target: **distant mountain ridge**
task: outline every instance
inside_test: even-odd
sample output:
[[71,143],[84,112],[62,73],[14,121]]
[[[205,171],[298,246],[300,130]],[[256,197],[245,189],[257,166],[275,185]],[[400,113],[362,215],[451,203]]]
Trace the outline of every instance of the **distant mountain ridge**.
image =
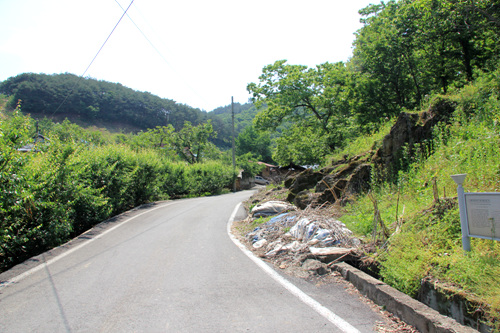
[[[45,117],[57,121],[67,118],[71,121],[82,126],[96,126],[105,128],[111,131],[137,132],[158,126],[164,126],[171,123],[178,131],[187,120],[195,125],[211,120],[215,130],[219,134],[213,142],[221,148],[227,148],[231,146],[232,129],[231,124],[231,105],[216,108],[213,112],[208,112],[145,92],[136,91],[120,84],[89,78],[84,78],[69,73],[49,75],[45,74],[25,73],[10,78],[0,83],[0,93],[12,97],[9,107],[14,108],[18,101],[21,100],[22,112],[31,114],[34,118],[41,118]],[[244,104],[234,103],[236,135],[251,123],[258,110],[250,103]]]

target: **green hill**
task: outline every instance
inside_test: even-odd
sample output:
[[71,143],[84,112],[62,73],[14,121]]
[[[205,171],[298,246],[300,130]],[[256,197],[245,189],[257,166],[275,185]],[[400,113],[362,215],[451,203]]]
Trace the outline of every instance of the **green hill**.
[[[185,120],[197,125],[211,119],[215,130],[219,135],[212,141],[221,148],[230,148],[232,131],[231,116],[231,105],[218,108],[208,113],[174,101],[156,96],[148,92],[135,91],[120,84],[79,77],[70,73],[49,75],[43,74],[25,73],[10,78],[0,83],[0,93],[10,97],[8,107],[13,110],[20,99],[23,113],[31,115],[35,119],[46,118],[60,122],[67,118],[73,123],[86,127],[94,126],[100,128],[104,128],[112,132],[134,132],[143,131],[160,126],[172,125],[178,130],[183,127]],[[244,104],[234,103],[236,135],[251,123],[256,111],[252,104]]]
[[206,113],[188,106],[176,103],[172,100],[164,99],[146,92],[137,92],[118,83],[113,83],[86,78],[82,78],[72,74],[58,74],[50,75],[42,74],[26,73],[7,79],[0,84],[0,93],[12,96],[12,108],[21,100],[23,112],[38,118],[43,117],[59,119],[67,118],[73,122],[84,125],[91,125],[100,124],[107,128],[122,128],[136,130],[144,130],[169,123],[177,128],[182,127],[184,120],[197,124],[206,119]]

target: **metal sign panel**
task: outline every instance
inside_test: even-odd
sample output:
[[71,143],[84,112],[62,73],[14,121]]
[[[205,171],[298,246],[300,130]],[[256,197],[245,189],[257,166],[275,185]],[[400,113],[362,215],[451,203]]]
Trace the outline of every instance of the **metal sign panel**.
[[465,201],[468,230],[468,236],[472,237],[488,239],[492,239],[500,241],[500,193],[465,193]]

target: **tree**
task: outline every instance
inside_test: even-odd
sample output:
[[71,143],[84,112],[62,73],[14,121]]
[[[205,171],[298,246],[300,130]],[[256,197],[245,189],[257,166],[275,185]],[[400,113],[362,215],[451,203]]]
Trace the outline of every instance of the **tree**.
[[471,81],[475,70],[493,70],[498,60],[500,30],[497,19],[500,6],[499,1],[478,0],[392,0],[385,3],[368,6],[360,11],[364,25],[357,33],[351,62],[357,77],[356,81],[357,103],[361,106],[357,114],[364,113],[363,120],[378,119],[398,114],[402,108],[412,109],[419,106],[424,96],[434,93],[447,93],[450,86],[460,87]]
[[238,156],[236,161],[239,168],[243,170],[243,177],[246,178],[252,178],[254,177],[262,171],[265,167],[265,165],[257,163],[256,158],[257,157],[250,152],[247,153],[239,156]]
[[216,132],[214,132],[210,119],[209,122],[194,126],[188,121],[185,122],[183,127],[180,131],[172,133],[172,145],[179,155],[190,164],[198,163],[202,160],[204,151],[209,145],[209,138],[216,137]]
[[326,149],[332,151],[337,147],[342,145],[348,132],[347,128],[350,123],[350,101],[353,92],[350,88],[350,77],[346,67],[342,62],[333,64],[327,63],[319,65],[315,68],[307,68],[307,66],[286,64],[286,60],[281,60],[263,68],[263,73],[259,78],[260,84],[252,83],[247,86],[247,90],[253,95],[252,100],[258,108],[262,109],[253,122],[258,130],[275,130],[280,126],[287,124],[292,125],[282,129],[285,138],[289,129],[296,132],[292,136],[297,134],[296,129],[300,127],[313,129],[316,137],[326,144]]
[[292,125],[280,137],[276,139],[276,148],[273,153],[273,158],[280,166],[288,165],[292,163],[300,165],[310,165],[321,164],[326,156],[330,151],[325,136],[321,136],[317,130],[313,127],[308,126]]
[[238,136],[235,143],[236,147],[236,153],[238,156],[250,153],[254,154],[254,156],[258,156],[261,161],[268,163],[272,163],[271,138],[269,132],[257,131],[253,125],[250,125],[243,130]]
[[[368,108],[375,118],[396,115],[402,107],[411,108],[418,104],[422,97],[419,74],[415,66],[416,61],[414,58],[413,45],[409,36],[412,30],[405,25],[406,21],[399,14],[400,2],[390,1],[386,4],[371,5],[359,11],[363,17],[364,27],[357,32],[354,44],[353,62],[364,81],[357,90],[363,98],[374,96],[376,100],[367,99]],[[366,88],[374,88],[378,93],[371,95],[367,94]],[[375,110],[370,110],[370,105],[375,106]],[[376,82],[371,84],[372,79]]]

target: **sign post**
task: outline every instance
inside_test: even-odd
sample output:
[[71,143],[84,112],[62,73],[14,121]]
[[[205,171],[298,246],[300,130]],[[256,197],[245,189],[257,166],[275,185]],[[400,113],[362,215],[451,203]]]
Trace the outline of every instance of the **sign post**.
[[471,251],[470,240],[468,229],[467,216],[466,209],[464,192],[463,183],[466,177],[466,174],[459,174],[453,175],[451,177],[457,185],[457,190],[459,206],[460,217],[462,236],[462,240],[463,250],[467,252]]
[[470,241],[470,237],[488,239],[500,241],[500,193],[496,192],[492,193],[464,193],[464,189],[462,185],[467,174],[458,174],[451,176],[454,181],[458,185],[457,189],[461,224],[463,249],[468,252],[471,250]]
[[468,235],[472,237],[495,240],[500,241],[500,193],[466,193],[464,196],[467,215]]

